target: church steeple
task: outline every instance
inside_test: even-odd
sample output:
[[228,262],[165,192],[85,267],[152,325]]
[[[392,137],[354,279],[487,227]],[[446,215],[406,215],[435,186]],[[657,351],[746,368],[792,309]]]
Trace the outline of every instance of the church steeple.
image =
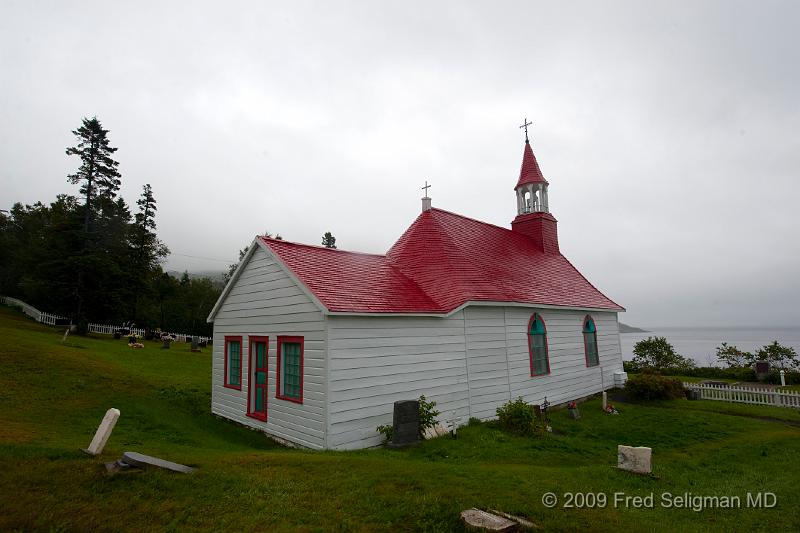
[[515,188],[517,194],[518,214],[534,212],[549,212],[548,198],[547,195],[548,181],[544,178],[526,135],[526,139],[524,147],[522,164],[518,181]]
[[532,123],[526,121],[520,128],[524,127],[526,136],[520,173],[515,189],[517,201],[517,216],[512,223],[512,230],[529,236],[537,243],[544,253],[559,253],[557,234],[556,219],[549,213],[548,181],[544,178],[530,144],[526,127]]

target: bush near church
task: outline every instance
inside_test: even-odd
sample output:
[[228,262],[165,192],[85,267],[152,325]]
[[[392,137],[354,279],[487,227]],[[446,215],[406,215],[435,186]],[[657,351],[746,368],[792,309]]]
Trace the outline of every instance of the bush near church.
[[537,424],[534,406],[524,401],[522,396],[513,401],[510,400],[496,410],[500,427],[504,430],[514,434],[526,436],[536,434]]
[[695,363],[690,359],[683,356],[677,353],[665,337],[650,337],[640,341],[635,344],[633,350],[634,356],[633,363],[640,371],[648,370],[662,373],[668,369],[677,369],[682,373],[695,367]]
[[685,389],[680,380],[649,373],[645,373],[637,375],[631,376],[625,384],[625,390],[631,399],[643,401],[665,400],[682,398],[685,397]]

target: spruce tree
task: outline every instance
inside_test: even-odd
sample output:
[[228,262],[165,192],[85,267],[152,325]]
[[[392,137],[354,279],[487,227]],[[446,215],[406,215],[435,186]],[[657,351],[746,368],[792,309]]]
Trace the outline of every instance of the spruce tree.
[[89,119],[83,118],[81,127],[72,132],[78,139],[78,145],[66,149],[66,155],[77,155],[81,161],[81,165],[75,173],[68,176],[68,181],[73,184],[81,184],[80,193],[85,196],[84,230],[88,235],[94,209],[93,197],[98,197],[113,200],[120,187],[120,174],[117,169],[119,163],[110,156],[118,149],[109,145],[108,130],[104,129],[97,117]]
[[322,245],[328,248],[332,249],[336,249],[336,239],[331,232],[326,232],[323,236],[322,241]]
[[[80,185],[80,192],[85,198],[83,217],[83,232],[81,247],[75,259],[76,276],[74,294],[75,303],[73,317],[78,323],[80,329],[85,322],[84,311],[84,303],[95,303],[86,301],[89,294],[96,296],[102,293],[106,287],[104,282],[119,273],[108,268],[108,261],[111,257],[100,242],[94,242],[100,235],[105,242],[111,239],[119,239],[119,233],[111,230],[121,229],[128,223],[130,214],[123,201],[115,201],[116,194],[120,187],[120,174],[117,169],[119,163],[111,157],[117,149],[109,145],[108,130],[104,129],[97,117],[82,119],[82,126],[72,132],[78,139],[77,145],[66,149],[66,154],[79,156],[81,163],[76,172],[68,176],[68,182]],[[93,231],[95,216],[99,213],[102,218],[100,231]],[[110,298],[92,298],[96,302],[109,304]],[[95,314],[101,310],[93,309]]]
[[149,296],[149,290],[154,288],[154,278],[160,271],[159,260],[169,254],[169,250],[158,238],[156,232],[155,214],[157,210],[156,203],[151,184],[146,184],[137,203],[139,210],[135,215],[131,230],[130,242],[132,254],[131,261],[131,270],[132,284],[134,288],[132,319],[138,322],[140,313],[140,304],[142,297]]

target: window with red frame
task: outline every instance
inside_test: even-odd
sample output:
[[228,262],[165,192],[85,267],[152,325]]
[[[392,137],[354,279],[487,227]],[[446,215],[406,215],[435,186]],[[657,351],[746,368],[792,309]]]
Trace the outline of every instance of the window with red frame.
[[595,323],[591,317],[586,317],[584,323],[583,334],[586,358],[586,363],[588,367],[597,366],[599,365],[599,357],[597,343],[597,339]]
[[278,398],[291,401],[298,403],[302,403],[303,395],[303,363],[304,341],[302,337],[278,337],[278,345],[277,368],[278,381],[276,393]]
[[528,332],[529,349],[531,362],[531,376],[544,375],[550,372],[548,356],[547,339],[546,329],[543,320],[538,314],[534,314],[530,320]]
[[242,337],[229,337],[225,336],[225,362],[224,385],[226,387],[241,390],[242,364]]

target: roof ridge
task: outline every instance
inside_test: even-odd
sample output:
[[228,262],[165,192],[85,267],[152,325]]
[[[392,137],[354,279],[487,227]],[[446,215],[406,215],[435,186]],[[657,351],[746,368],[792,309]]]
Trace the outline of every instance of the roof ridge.
[[433,211],[437,211],[458,217],[464,219],[472,221],[480,224],[490,226],[516,234],[519,232],[515,232],[511,229],[488,222],[484,221],[471,217],[458,213],[439,208],[433,207],[430,209]]
[[271,242],[304,247],[341,253],[379,257],[386,257],[386,254],[381,254],[340,249],[336,248],[330,248],[320,245],[315,245],[273,238],[259,235],[258,238],[267,243]]

